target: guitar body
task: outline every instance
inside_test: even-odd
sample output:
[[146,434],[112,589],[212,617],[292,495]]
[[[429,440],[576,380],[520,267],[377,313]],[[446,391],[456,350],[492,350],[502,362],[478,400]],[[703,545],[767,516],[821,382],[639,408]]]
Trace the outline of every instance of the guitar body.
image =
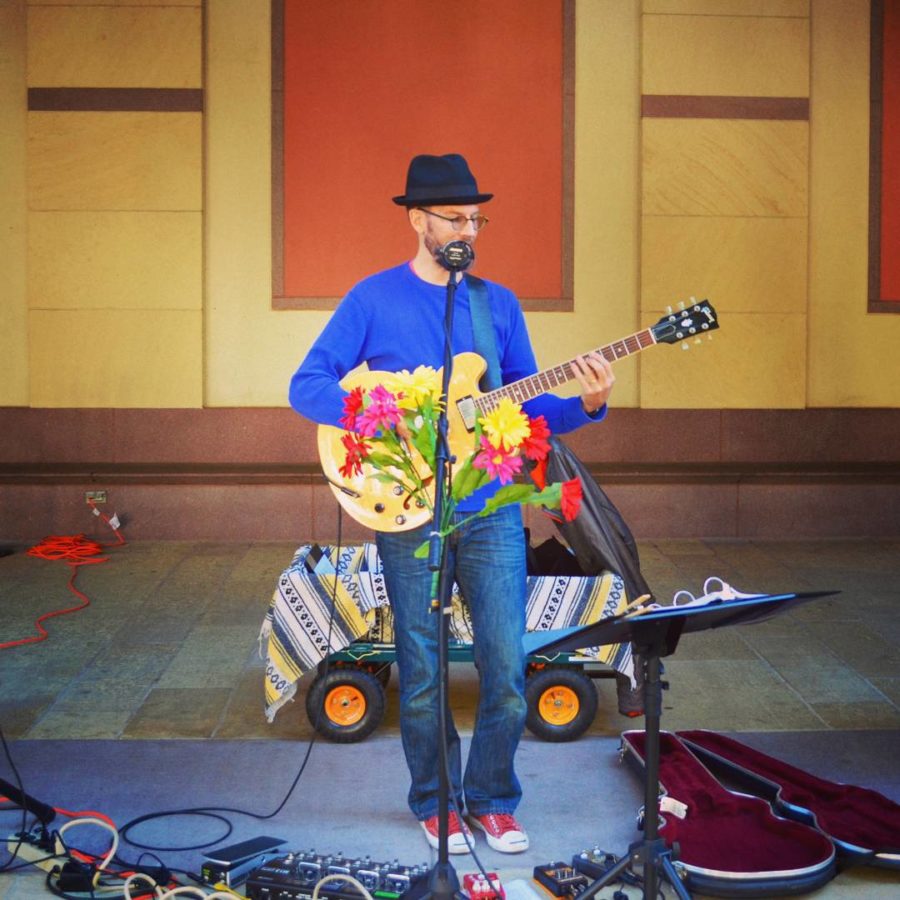
[[[396,532],[409,530],[428,523],[432,518],[430,508],[420,502],[418,506],[399,485],[384,482],[372,477],[376,469],[363,463],[362,473],[346,478],[339,472],[346,454],[341,440],[346,431],[336,426],[320,425],[317,432],[318,451],[325,476],[338,502],[356,521],[376,531]],[[463,353],[454,357],[450,384],[448,388],[448,440],[451,456],[459,460],[465,459],[474,450],[473,437],[459,408],[467,399],[479,397],[478,383],[486,368],[486,362],[476,353]],[[380,371],[362,370],[349,375],[341,381],[341,386],[349,391],[357,386],[369,390],[384,382],[390,374]],[[418,469],[423,478],[431,476],[428,468],[423,461]],[[429,494],[433,502],[433,485]]]
[[[338,502],[358,522],[377,531],[395,532],[409,530],[431,522],[432,514],[428,503],[414,500],[400,485],[379,480],[375,467],[363,464],[361,474],[346,478],[339,472],[347,454],[341,440],[346,433],[338,427],[321,425],[318,430],[318,448],[324,474]],[[473,434],[478,416],[495,408],[504,397],[520,404],[548,392],[578,376],[571,360],[485,393],[479,391],[478,384],[487,367],[481,355],[468,352],[455,356],[448,391],[448,440],[451,457],[462,462],[475,450]],[[716,312],[708,301],[702,300],[676,312],[671,311],[652,326],[597,350],[608,362],[612,363],[659,343],[675,344],[692,338],[698,343],[702,334],[718,328]],[[389,379],[390,373],[362,370],[346,377],[340,384],[348,391],[359,386],[368,391]],[[420,456],[416,468],[425,483],[433,474]],[[433,503],[433,485],[430,498]]]

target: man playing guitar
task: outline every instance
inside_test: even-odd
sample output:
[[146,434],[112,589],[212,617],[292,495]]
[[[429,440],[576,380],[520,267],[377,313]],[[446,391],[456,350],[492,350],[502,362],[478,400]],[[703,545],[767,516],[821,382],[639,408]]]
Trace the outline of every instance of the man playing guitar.
[[[392,199],[405,209],[419,244],[414,259],[364,279],[347,293],[294,375],[290,385],[289,402],[298,413],[322,425],[339,426],[347,393],[340,380],[364,361],[372,369],[394,372],[422,365],[441,368],[444,352],[444,319],[448,272],[438,259],[438,251],[453,240],[473,245],[487,221],[480,208],[494,195],[481,193],[465,159],[456,153],[442,156],[418,155],[410,162],[405,193]],[[459,737],[452,722],[447,723],[451,794],[472,825],[485,833],[489,845],[500,852],[523,852],[529,839],[514,814],[522,795],[513,760],[526,718],[524,648],[526,580],[525,546],[520,508],[515,504],[467,522],[447,537],[450,572],[470,608],[480,689],[476,720],[466,767],[462,769]],[[399,679],[401,738],[412,781],[407,801],[432,847],[437,847],[439,774],[438,617],[430,611],[432,578],[427,561],[413,556],[431,528],[428,524],[406,531],[378,531],[376,537],[393,614]],[[607,401],[615,380],[609,362],[596,351],[571,361],[581,395],[563,398],[547,393],[523,404],[528,416],[544,416],[552,433],[565,433],[605,417]],[[485,281],[502,382],[508,384],[536,373],[537,367],[521,307],[513,293],[497,283]],[[452,353],[475,351],[467,282],[461,278],[456,291]],[[499,485],[495,480],[462,501],[454,514],[460,521],[480,509]],[[467,853],[468,826],[450,812],[448,852]]]

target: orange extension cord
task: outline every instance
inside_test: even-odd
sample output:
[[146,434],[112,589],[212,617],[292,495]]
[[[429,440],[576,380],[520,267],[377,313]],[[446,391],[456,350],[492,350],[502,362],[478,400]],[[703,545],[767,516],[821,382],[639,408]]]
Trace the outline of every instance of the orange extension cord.
[[0,650],[42,641],[49,636],[42,623],[47,619],[81,610],[91,604],[89,598],[75,587],[75,580],[80,567],[85,565],[102,563],[108,561],[108,557],[97,557],[108,547],[123,545],[127,543],[118,528],[108,516],[98,510],[92,501],[88,501],[95,515],[102,518],[114,532],[117,538],[115,542],[101,543],[87,539],[83,534],[71,536],[47,536],[44,540],[27,551],[28,555],[42,559],[65,562],[71,569],[68,585],[71,592],[82,601],[78,605],[42,614],[35,622],[38,634],[16,640],[0,643]]

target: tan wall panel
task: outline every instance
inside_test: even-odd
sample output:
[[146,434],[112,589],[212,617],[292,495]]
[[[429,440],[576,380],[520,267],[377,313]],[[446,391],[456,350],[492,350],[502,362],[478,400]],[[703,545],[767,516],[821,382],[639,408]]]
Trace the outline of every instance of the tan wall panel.
[[900,398],[900,315],[867,312],[868,274],[869,62],[869,3],[864,0],[817,0],[813,10],[813,97],[815,104],[811,121],[810,304],[809,406],[899,406]]
[[643,19],[642,90],[644,94],[667,94],[784,97],[809,95],[809,23],[807,19],[672,15],[645,15]]
[[200,212],[35,212],[30,215],[28,243],[29,284],[28,295],[30,308],[59,309],[125,308],[196,309],[202,308],[202,220]]
[[31,405],[38,407],[87,407],[148,408],[198,407],[202,405],[202,324],[200,311],[138,310],[54,311],[36,310],[30,313]]
[[[804,408],[806,396],[806,315],[734,313],[722,322],[720,330],[683,352],[678,345],[655,347],[642,354],[641,379],[641,406],[645,408]],[[646,325],[654,323],[662,311],[647,314]]]
[[32,7],[28,13],[28,86],[79,87],[164,87],[175,88],[200,87],[202,78],[201,13],[200,8],[149,6],[120,8],[105,6],[62,7]]
[[31,210],[120,209],[197,210],[201,208],[201,113],[82,112],[31,112],[28,116],[28,204]]
[[803,122],[726,120],[644,119],[643,124],[643,213],[649,215],[805,216],[807,212],[808,124]]
[[0,406],[28,405],[28,389],[26,273],[25,253],[27,213],[24,181],[26,96],[25,73],[25,24],[24,7],[19,3],[0,3],[0,123],[0,212],[0,356]]
[[804,17],[809,15],[809,0],[643,0],[643,13],[712,15],[725,16],[795,16]]
[[643,225],[641,294],[643,309],[654,309],[693,297],[708,298],[727,324],[728,314],[736,312],[805,312],[807,300],[807,219],[694,217],[644,217]]
[[[32,7],[45,6],[82,6],[89,5],[89,0],[27,0],[27,5]],[[104,0],[103,5],[113,7],[144,6],[154,5],[153,0]],[[160,0],[155,5],[164,6],[201,7],[204,0]]]

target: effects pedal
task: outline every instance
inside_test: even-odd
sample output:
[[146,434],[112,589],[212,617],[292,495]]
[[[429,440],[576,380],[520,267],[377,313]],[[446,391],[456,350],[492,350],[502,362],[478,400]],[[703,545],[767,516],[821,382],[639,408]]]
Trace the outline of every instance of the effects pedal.
[[244,891],[251,900],[310,900],[317,885],[328,876],[337,876],[319,886],[318,896],[332,900],[359,900],[360,892],[348,878],[354,878],[374,897],[380,900],[397,900],[428,876],[428,865],[412,866],[401,865],[397,860],[389,863],[373,861],[370,857],[348,858],[341,855],[323,855],[311,850],[305,852],[299,851],[268,860],[248,875]]
[[583,874],[577,871],[570,865],[564,862],[552,862],[542,866],[535,866],[533,872],[534,879],[554,896],[559,897],[565,897],[572,896],[578,893],[589,884],[589,879]]
[[[605,852],[596,846],[590,850],[586,850],[572,857],[572,867],[577,871],[587,876],[592,882],[603,876],[621,860],[613,854]],[[626,884],[639,884],[640,880],[626,869],[619,874],[619,880]]]
[[505,900],[505,894],[498,875],[494,872],[487,872],[487,879],[483,873],[468,873],[463,876],[463,892],[472,900]]
[[262,836],[206,852],[201,867],[201,876],[204,882],[209,885],[222,884],[233,887],[243,882],[250,872],[259,867],[277,854],[277,848],[286,842],[285,840],[268,836]]

